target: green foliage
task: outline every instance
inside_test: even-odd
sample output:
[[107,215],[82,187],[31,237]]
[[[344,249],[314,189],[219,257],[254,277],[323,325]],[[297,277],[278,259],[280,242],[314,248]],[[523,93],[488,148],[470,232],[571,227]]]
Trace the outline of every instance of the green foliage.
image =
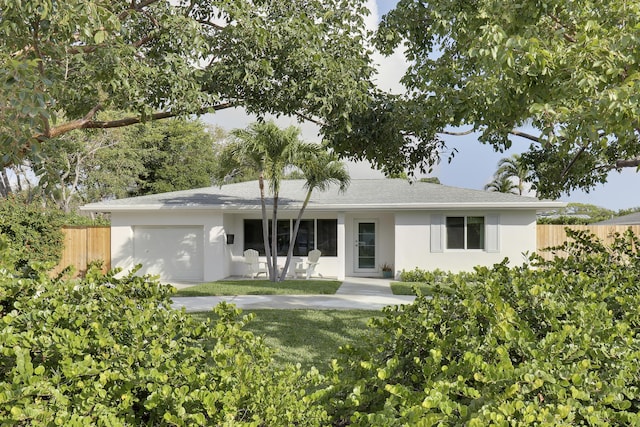
[[565,207],[550,211],[544,213],[544,216],[539,217],[537,222],[541,224],[588,224],[605,220],[612,218],[616,214],[612,210],[591,204],[577,203],[572,202]]
[[640,240],[630,233],[618,237],[609,248],[584,233],[571,233],[575,242],[562,245],[570,256],[547,262],[532,257],[532,264],[509,269],[504,262],[491,268],[479,267],[472,273],[448,276],[443,280],[448,289],[429,298],[418,297],[412,305],[386,308],[384,319],[372,319],[371,326],[374,330],[369,341],[358,346],[346,346],[334,367],[334,383],[327,395],[335,421],[349,420],[353,426],[448,425],[484,426],[489,425],[611,425],[624,426],[640,424],[640,365],[636,362],[640,354],[640,313],[637,308],[640,303]]
[[18,196],[12,196],[6,199],[0,199],[0,235],[4,235],[13,251],[12,257],[15,261],[15,268],[25,268],[29,262],[46,263],[53,266],[59,261],[62,253],[63,239],[61,228],[64,223],[64,217],[61,211],[55,209],[43,208],[42,204],[30,203]]
[[[100,129],[126,126],[148,120],[178,116],[186,117],[233,107],[245,107],[249,112],[262,116],[268,113],[305,116],[324,122],[341,121],[346,129],[346,117],[352,111],[364,108],[368,100],[373,70],[366,42],[368,35],[364,22],[367,12],[363,0],[263,1],[238,0],[226,1],[195,0],[191,1],[68,0],[63,2],[48,0],[13,1],[1,0],[0,83],[2,167],[20,163],[29,152],[38,150],[41,145],[56,145],[51,139],[75,129]],[[95,112],[106,110],[133,112],[128,117],[103,121],[96,119]]]
[[536,220],[537,224],[544,224],[567,225],[584,225],[589,224],[595,222],[589,218],[570,216],[561,215],[556,217],[541,217]]
[[203,322],[181,311],[171,309],[171,287],[161,285],[147,277],[103,275],[97,270],[91,270],[83,281],[70,281],[39,274],[32,278],[21,278],[2,270],[0,276],[0,421],[4,425],[65,426],[106,425],[116,426],[137,425],[171,426],[178,425],[315,426],[325,424],[325,412],[314,403],[314,396],[304,391],[316,384],[317,372],[305,374],[292,365],[273,367],[271,352],[260,338],[244,329],[253,316],[241,316],[239,311],[223,303],[215,309],[216,320]]
[[438,177],[426,177],[420,179],[420,182],[423,182],[437,184],[441,184],[441,183]]
[[429,271],[421,269],[417,267],[415,269],[410,271],[402,270],[399,277],[402,282],[417,282],[438,283],[447,278],[448,278],[453,274],[439,269]]
[[72,212],[64,215],[63,221],[65,226],[109,226],[111,222],[107,216],[103,215],[98,215],[93,218],[75,213],[76,212]]
[[223,131],[213,129],[209,132],[201,121],[175,120],[160,121],[128,129],[126,139],[129,146],[138,153],[142,168],[136,180],[136,186],[128,194],[134,196],[198,188],[211,186],[216,165],[216,145],[224,136]]
[[[401,47],[410,65],[402,80],[411,97],[398,100],[386,109],[399,113],[398,127],[408,135],[418,138],[420,142],[406,141],[406,145],[430,142],[435,134],[455,128],[480,132],[479,140],[501,150],[511,147],[513,136],[523,137],[530,145],[522,160],[532,169],[532,182],[539,195],[556,198],[562,191],[587,190],[606,181],[610,171],[640,166],[640,147],[636,123],[639,105],[636,95],[640,88],[640,56],[636,54],[640,45],[640,3],[615,0],[500,1],[486,0],[399,0],[395,8],[383,18],[377,36],[377,46],[388,54]],[[411,103],[415,104],[411,120],[401,110]]]

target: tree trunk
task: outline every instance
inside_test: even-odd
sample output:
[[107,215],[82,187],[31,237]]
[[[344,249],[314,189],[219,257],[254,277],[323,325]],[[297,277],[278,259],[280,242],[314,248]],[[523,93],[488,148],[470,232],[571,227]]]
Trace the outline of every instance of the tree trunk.
[[7,174],[7,170],[6,168],[2,168],[0,183],[0,194],[3,198],[7,198],[8,196],[12,192],[10,182]]
[[306,197],[297,217],[291,237],[288,251],[287,256],[283,270],[281,274],[280,281],[285,281],[288,270],[293,254],[293,250],[302,216],[305,209],[310,199],[312,192],[311,188],[307,193]]
[[277,240],[277,220],[278,198],[278,193],[274,191],[273,202],[273,206],[272,229],[272,258],[273,270],[274,274],[272,280],[274,282],[278,281],[278,272],[277,259],[278,255]]
[[278,273],[274,272],[270,262],[271,254],[269,242],[268,225],[268,221],[265,202],[264,191],[264,175],[263,171],[260,171],[259,178],[260,195],[261,199],[261,204],[263,232],[263,240],[265,248],[265,256],[266,256],[268,272],[270,280]]

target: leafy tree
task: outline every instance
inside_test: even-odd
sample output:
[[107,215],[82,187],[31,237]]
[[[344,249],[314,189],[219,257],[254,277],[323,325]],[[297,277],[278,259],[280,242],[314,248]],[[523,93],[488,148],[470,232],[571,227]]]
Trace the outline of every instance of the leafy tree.
[[[231,132],[234,140],[224,147],[221,153],[219,163],[222,167],[217,170],[217,181],[223,184],[227,176],[245,172],[252,173],[258,172],[258,181],[260,192],[262,219],[263,237],[268,268],[269,276],[272,281],[278,280],[277,256],[277,221],[280,184],[285,175],[285,170],[295,164],[296,158],[303,153],[307,153],[315,149],[314,145],[302,142],[299,138],[299,129],[292,126],[282,130],[273,121],[252,123],[247,129],[237,129]],[[273,199],[272,207],[271,224],[273,232],[269,244],[269,226],[265,200],[265,183],[267,183]]]
[[304,202],[299,211],[290,240],[286,261],[281,274],[280,280],[284,282],[293,255],[293,251],[299,228],[302,217],[314,190],[321,191],[326,191],[333,185],[339,185],[339,191],[345,192],[350,182],[350,177],[347,169],[344,163],[340,162],[334,154],[317,147],[316,149],[301,153],[295,161],[295,165],[301,170],[305,180],[304,186],[307,190]]
[[0,199],[0,236],[3,236],[11,252],[11,257],[15,264],[11,268],[23,269],[30,263],[47,263],[52,267],[58,263],[62,254],[63,238],[61,228],[64,223],[64,215],[58,210],[43,207],[42,203],[30,203],[19,195],[11,195],[5,199]]
[[615,216],[615,212],[609,209],[590,204],[570,202],[566,207],[544,212],[543,216],[539,217],[538,223],[564,224],[587,224],[605,220]]
[[[57,138],[73,130],[122,127],[148,120],[205,113],[232,107],[244,107],[251,113],[262,115],[269,113],[293,115],[348,127],[348,114],[365,107],[369,99],[372,72],[363,17],[368,13],[363,0],[278,0],[257,2],[249,0],[70,0],[62,2],[47,0],[18,1],[1,0],[0,31],[3,35],[0,45],[0,145],[3,154],[1,166],[20,164],[26,155],[44,145],[55,146]],[[100,121],[95,113],[105,110],[132,111],[131,116]]]
[[420,182],[423,182],[437,184],[441,184],[441,183],[438,177],[426,177],[420,179]]
[[496,176],[503,176],[515,180],[515,188],[519,192],[516,194],[522,195],[524,190],[524,185],[528,178],[529,170],[527,166],[523,161],[521,155],[517,154],[514,154],[510,157],[501,159],[498,163],[498,167],[496,172]]
[[201,121],[168,120],[155,122],[129,129],[126,138],[126,143],[134,150],[138,152],[143,167],[137,178],[136,186],[130,190],[129,194],[135,196],[211,186],[216,162],[217,142],[224,138],[224,132],[219,128],[207,129]]
[[[337,157],[318,145],[302,142],[299,138],[299,128],[289,127],[283,130],[278,128],[273,122],[255,122],[246,129],[233,130],[231,134],[234,139],[221,150],[219,161],[221,167],[217,169],[216,180],[222,185],[230,176],[257,175],[260,192],[263,236],[269,276],[272,281],[284,280],[292,257],[294,245],[302,215],[314,190],[325,191],[331,184],[338,184],[343,192],[349,182],[348,173],[343,163],[339,162]],[[273,198],[271,221],[271,230],[277,230],[278,201],[281,181],[286,178],[286,171],[292,168],[297,168],[305,179],[306,197],[295,224],[290,243],[285,266],[280,276],[278,276],[277,257],[277,233],[273,232],[269,244],[269,226],[266,206],[265,183],[267,183]]]
[[31,156],[32,160],[24,163],[18,176],[25,180],[37,175],[37,184],[32,184],[31,193],[42,196],[47,202],[57,206],[67,213],[71,211],[79,204],[113,198],[202,187],[211,185],[217,142],[225,136],[219,128],[207,129],[201,121],[167,120],[137,125],[124,129],[73,131],[58,138],[55,146],[46,146]]
[[384,17],[377,36],[378,46],[388,53],[401,44],[411,65],[402,80],[411,95],[392,104],[385,110],[398,113],[401,130],[427,144],[436,140],[438,134],[459,134],[449,129],[463,127],[480,133],[480,140],[500,150],[511,146],[513,138],[522,138],[531,145],[522,160],[532,169],[534,187],[540,195],[556,197],[563,191],[588,190],[605,181],[611,171],[640,166],[640,151],[637,94],[640,88],[640,56],[636,54],[640,45],[640,3],[614,0],[544,2],[528,0],[495,1],[439,0],[430,1],[400,0],[395,8]]
[[507,175],[501,174],[496,174],[491,182],[485,185],[483,189],[496,192],[517,194],[518,187]]

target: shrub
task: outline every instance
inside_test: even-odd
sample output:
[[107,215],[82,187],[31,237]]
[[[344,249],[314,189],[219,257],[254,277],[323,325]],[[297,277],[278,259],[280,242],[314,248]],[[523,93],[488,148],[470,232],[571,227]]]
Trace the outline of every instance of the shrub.
[[402,270],[399,277],[402,282],[420,282],[434,284],[441,282],[444,278],[448,277],[451,273],[438,269],[432,271],[428,271],[420,269],[417,266],[415,269],[410,271]]
[[63,242],[63,235],[61,228],[63,221],[63,213],[55,209],[45,208],[36,203],[29,203],[17,196],[13,196],[0,200],[0,233],[6,236],[13,252],[13,257],[18,268],[25,268],[29,262],[37,262],[48,263],[52,266],[58,263],[62,254]]
[[532,257],[532,264],[510,269],[503,263],[490,268],[477,268],[473,274],[448,276],[446,285],[453,291],[449,294],[435,294],[432,298],[418,297],[413,305],[386,308],[384,317],[370,321],[373,331],[368,342],[356,347],[345,347],[333,367],[333,384],[326,392],[335,424],[349,422],[356,426],[443,425],[485,426],[490,425],[640,425],[640,364],[636,363],[640,355],[640,269],[639,240],[630,234],[619,236],[609,249],[585,234],[573,232],[575,243],[565,245],[570,256],[547,262]]
[[181,311],[170,309],[172,289],[147,278],[128,276],[118,279],[111,273],[104,275],[92,269],[82,281],[69,281],[62,278],[49,279],[46,274],[37,274],[30,278],[20,278],[4,269],[0,271],[0,425],[60,425],[71,426],[104,425],[118,426],[133,425],[251,425],[256,426],[323,425],[326,414],[305,391],[317,381],[316,372],[305,374],[292,365],[277,371],[272,363],[270,351],[261,339],[243,329],[252,316],[241,316],[238,310],[223,304],[216,308],[218,321],[204,323]]

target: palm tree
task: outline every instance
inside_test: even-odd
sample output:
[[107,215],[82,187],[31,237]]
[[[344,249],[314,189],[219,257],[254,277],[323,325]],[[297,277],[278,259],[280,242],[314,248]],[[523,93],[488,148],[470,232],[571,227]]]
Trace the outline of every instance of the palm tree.
[[339,185],[339,192],[345,192],[350,182],[350,178],[345,164],[339,161],[337,156],[318,146],[314,146],[314,149],[300,154],[296,160],[296,165],[301,171],[306,181],[304,186],[307,190],[306,196],[302,206],[298,214],[290,240],[286,261],[280,277],[281,281],[285,280],[293,253],[294,246],[302,217],[314,190],[323,191],[328,190],[331,185]]
[[[277,281],[277,221],[280,184],[287,168],[294,165],[297,159],[305,153],[313,150],[315,145],[302,142],[299,138],[299,129],[292,126],[281,130],[273,121],[252,123],[247,129],[238,129],[231,132],[232,141],[223,148],[220,154],[219,166],[213,178],[219,183],[224,183],[227,178],[244,173],[258,173],[258,180],[260,191],[263,231],[263,237],[270,281]],[[271,244],[269,244],[269,230],[265,199],[265,181],[273,197],[273,208],[271,221],[273,230]]]
[[503,175],[494,176],[493,180],[484,187],[485,191],[486,190],[497,192],[506,193],[517,194],[515,190],[519,188],[511,179],[511,178],[503,174]]
[[505,176],[508,178],[514,178],[516,181],[516,187],[518,190],[517,194],[522,195],[524,190],[524,184],[527,180],[529,173],[527,166],[523,162],[520,154],[514,154],[510,157],[501,159],[498,164],[495,177]]

